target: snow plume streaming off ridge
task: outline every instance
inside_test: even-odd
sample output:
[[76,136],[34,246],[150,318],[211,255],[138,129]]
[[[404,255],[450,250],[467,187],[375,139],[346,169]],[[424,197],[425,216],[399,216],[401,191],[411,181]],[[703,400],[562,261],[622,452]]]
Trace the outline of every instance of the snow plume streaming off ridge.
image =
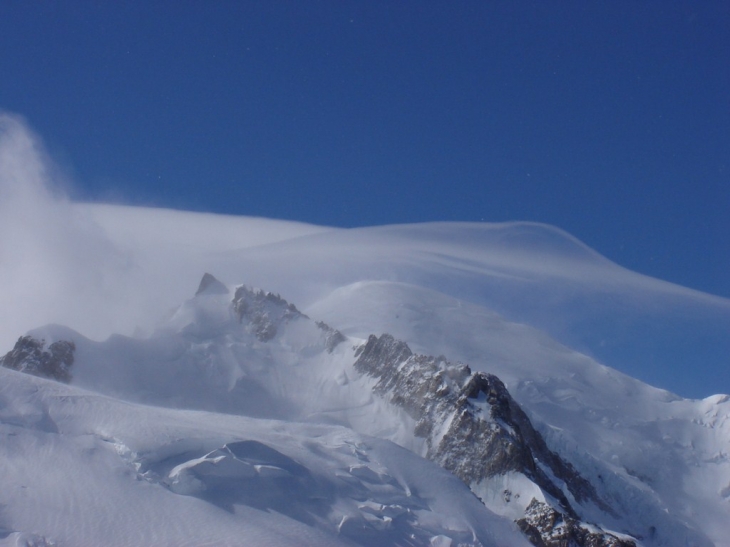
[[0,111],[0,310],[0,349],[10,348],[20,335],[40,325],[58,323],[71,327],[94,339],[101,340],[114,333],[129,334],[151,330],[168,311],[184,299],[207,266],[210,253],[262,244],[327,230],[302,223],[147,208],[73,202],[64,190],[70,184],[45,151],[42,141],[20,116]]
[[[75,210],[63,191],[66,181],[48,157],[40,140],[20,117],[0,112],[0,287],[0,307],[5,311],[0,317],[0,346],[7,347],[21,334],[36,325],[51,322],[63,322],[88,332],[93,336],[101,334],[95,326],[99,318],[112,313],[103,301],[104,293],[124,290],[120,274],[125,268],[125,259],[103,236],[91,219]],[[112,312],[118,315],[116,326],[122,330],[124,326],[124,311],[117,309]],[[93,308],[95,317],[88,314]]]

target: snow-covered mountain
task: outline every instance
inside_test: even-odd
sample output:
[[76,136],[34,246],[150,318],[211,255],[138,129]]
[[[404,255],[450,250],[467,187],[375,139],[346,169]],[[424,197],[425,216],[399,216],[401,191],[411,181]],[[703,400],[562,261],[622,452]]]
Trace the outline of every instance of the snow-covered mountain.
[[[14,456],[45,470],[37,452],[74,460],[76,453],[105,454],[106,462],[86,461],[98,474],[70,470],[63,475],[83,483],[76,508],[61,527],[59,506],[50,507],[48,520],[20,519],[14,511],[5,526],[8,541],[26,538],[72,544],[103,536],[78,514],[92,510],[99,485],[126,468],[118,496],[130,495],[128,503],[158,503],[169,519],[175,510],[188,523],[207,518],[197,511],[223,513],[229,527],[205,526],[189,538],[190,544],[236,544],[236,533],[250,544],[351,542],[362,545],[600,545],[727,545],[730,484],[728,398],[720,396],[699,401],[683,399],[629,378],[555,342],[540,330],[506,321],[494,312],[411,284],[377,281],[338,289],[309,309],[343,321],[329,325],[307,315],[278,295],[243,285],[230,288],[206,273],[196,293],[147,336],[115,336],[97,343],[66,327],[50,326],[28,332],[3,359],[3,366],[71,383],[67,387],[7,371],[2,423],[23,445]],[[178,528],[135,537],[131,518],[116,533],[119,544],[179,544]],[[70,486],[53,475],[34,481],[35,492],[62,499]],[[379,320],[394,334],[356,335],[354,317],[365,323]],[[22,504],[13,492],[0,502],[22,513]],[[178,509],[179,497],[193,498],[204,505]],[[409,344],[419,351],[447,348],[453,355],[414,353]],[[256,518],[261,511],[271,520],[263,524]]]
[[730,301],[627,271],[557,228],[533,223],[442,223],[339,229],[278,220],[72,202],[59,189],[57,170],[22,122],[6,116],[0,141],[0,357],[0,545],[42,546],[125,545],[266,545],[593,546],[730,546],[730,397]]

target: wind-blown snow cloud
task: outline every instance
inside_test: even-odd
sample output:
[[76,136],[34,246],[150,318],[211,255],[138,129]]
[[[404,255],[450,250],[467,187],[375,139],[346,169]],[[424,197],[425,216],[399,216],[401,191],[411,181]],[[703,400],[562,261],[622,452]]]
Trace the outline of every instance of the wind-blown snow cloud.
[[9,349],[17,338],[29,330],[50,323],[65,324],[94,339],[103,339],[113,333],[131,334],[139,328],[146,331],[153,327],[164,313],[193,294],[197,282],[207,268],[207,256],[213,252],[264,244],[326,229],[298,223],[134,207],[72,203],[64,190],[70,184],[45,151],[42,141],[20,116],[0,111],[0,310],[0,354]]
[[83,328],[92,336],[102,333],[95,327],[99,316],[106,315],[101,297],[117,285],[118,273],[125,270],[127,258],[111,245],[91,219],[75,210],[63,191],[64,179],[46,153],[41,141],[29,128],[22,118],[8,113],[0,113],[0,309],[0,346],[5,347],[25,331],[42,323],[63,321],[76,328]]

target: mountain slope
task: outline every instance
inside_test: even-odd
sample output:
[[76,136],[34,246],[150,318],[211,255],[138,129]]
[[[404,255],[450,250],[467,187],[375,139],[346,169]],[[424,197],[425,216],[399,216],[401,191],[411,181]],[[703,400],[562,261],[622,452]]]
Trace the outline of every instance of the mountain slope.
[[[507,323],[495,314],[475,308],[462,310],[464,323],[450,324],[451,332],[483,332],[470,343],[455,337],[452,343],[475,358],[469,367],[414,354],[406,345],[387,336],[347,339],[336,330],[311,319],[277,295],[245,287],[230,291],[217,280],[205,277],[196,297],[179,307],[153,336],[142,340],[115,336],[103,343],[93,342],[63,327],[49,327],[30,333],[48,347],[54,342],[67,339],[77,347],[71,376],[77,385],[133,401],[302,422],[335,424],[392,441],[449,469],[466,482],[491,510],[509,520],[517,520],[528,534],[541,528],[543,541],[572,525],[575,534],[592,534],[619,545],[624,532],[647,545],[677,545],[677,539],[696,545],[721,545],[726,511],[718,482],[727,481],[727,460],[721,456],[727,442],[726,401],[718,398],[702,402],[686,401],[631,380],[555,343],[533,329]],[[428,337],[456,309],[445,295],[421,292],[408,286],[361,285],[365,301],[382,310],[406,304],[411,332],[420,348],[435,342]],[[368,289],[413,291],[420,297],[374,298]],[[653,444],[646,427],[663,427],[674,435]],[[225,442],[210,447],[208,459],[231,457]],[[684,478],[681,483],[651,478],[656,471]],[[713,429],[692,421],[713,412]],[[534,361],[519,363],[526,356],[545,358],[543,369],[536,369]],[[694,436],[694,444],[674,446],[676,436]],[[207,461],[191,459],[187,468],[194,474]],[[582,520],[616,531],[610,536]],[[701,465],[690,466],[687,457],[708,460]],[[586,398],[577,406],[566,393]],[[606,401],[626,404],[626,408],[612,409]],[[492,373],[505,373],[507,388]],[[511,348],[516,354],[501,365],[497,357],[509,357]],[[352,290],[341,305],[353,305]],[[354,317],[362,306],[349,306]],[[490,341],[503,340],[490,350]],[[644,461],[645,452],[657,459]],[[364,317],[375,319],[372,310]]]
[[360,435],[341,427],[261,420],[239,416],[148,407],[119,401],[0,368],[0,427],[4,440],[0,448],[0,467],[4,481],[0,499],[4,509],[0,518],[0,545],[273,545],[449,545],[526,545],[518,531],[487,511],[456,478],[393,444]]
[[614,507],[622,513],[621,524],[604,515],[585,515],[591,521],[602,519],[607,528],[627,527],[637,535],[668,545],[688,543],[707,536],[719,545],[724,545],[730,517],[727,490],[730,485],[730,462],[726,456],[730,443],[730,404],[726,396],[713,396],[703,400],[688,400],[639,382],[558,343],[532,327],[507,321],[489,309],[409,284],[385,282],[367,282],[340,289],[306,311],[339,326],[346,335],[361,336],[377,324],[421,352],[469,363],[472,370],[497,374],[555,452],[566,454],[583,476],[590,478],[602,498],[619,502]]

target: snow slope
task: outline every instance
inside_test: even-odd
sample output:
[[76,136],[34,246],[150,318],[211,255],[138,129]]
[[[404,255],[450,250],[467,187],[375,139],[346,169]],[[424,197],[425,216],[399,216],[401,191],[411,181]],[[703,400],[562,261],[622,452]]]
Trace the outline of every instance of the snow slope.
[[448,539],[470,545],[527,545],[515,528],[489,512],[460,481],[440,468],[388,442],[360,435],[341,427],[265,420],[213,413],[157,408],[118,401],[76,388],[0,368],[0,471],[3,477],[0,545],[255,545],[389,545],[409,539],[416,545],[448,545]]
[[[376,323],[399,338],[410,341],[415,349],[437,355],[442,354],[469,363],[472,369],[493,373],[503,379],[513,396],[527,411],[552,448],[565,455],[584,475],[592,478],[604,499],[621,500],[623,524],[647,537],[655,536],[665,515],[670,515],[719,545],[729,544],[730,500],[730,403],[727,396],[712,396],[702,400],[683,399],[671,393],[648,386],[552,340],[542,332],[526,325],[507,322],[492,311],[431,291],[400,283],[356,283],[307,310],[341,326],[344,333],[359,336]],[[684,533],[669,526],[666,545],[683,545]],[[610,528],[619,525],[603,517],[593,516]],[[372,323],[362,325],[364,316]]]

